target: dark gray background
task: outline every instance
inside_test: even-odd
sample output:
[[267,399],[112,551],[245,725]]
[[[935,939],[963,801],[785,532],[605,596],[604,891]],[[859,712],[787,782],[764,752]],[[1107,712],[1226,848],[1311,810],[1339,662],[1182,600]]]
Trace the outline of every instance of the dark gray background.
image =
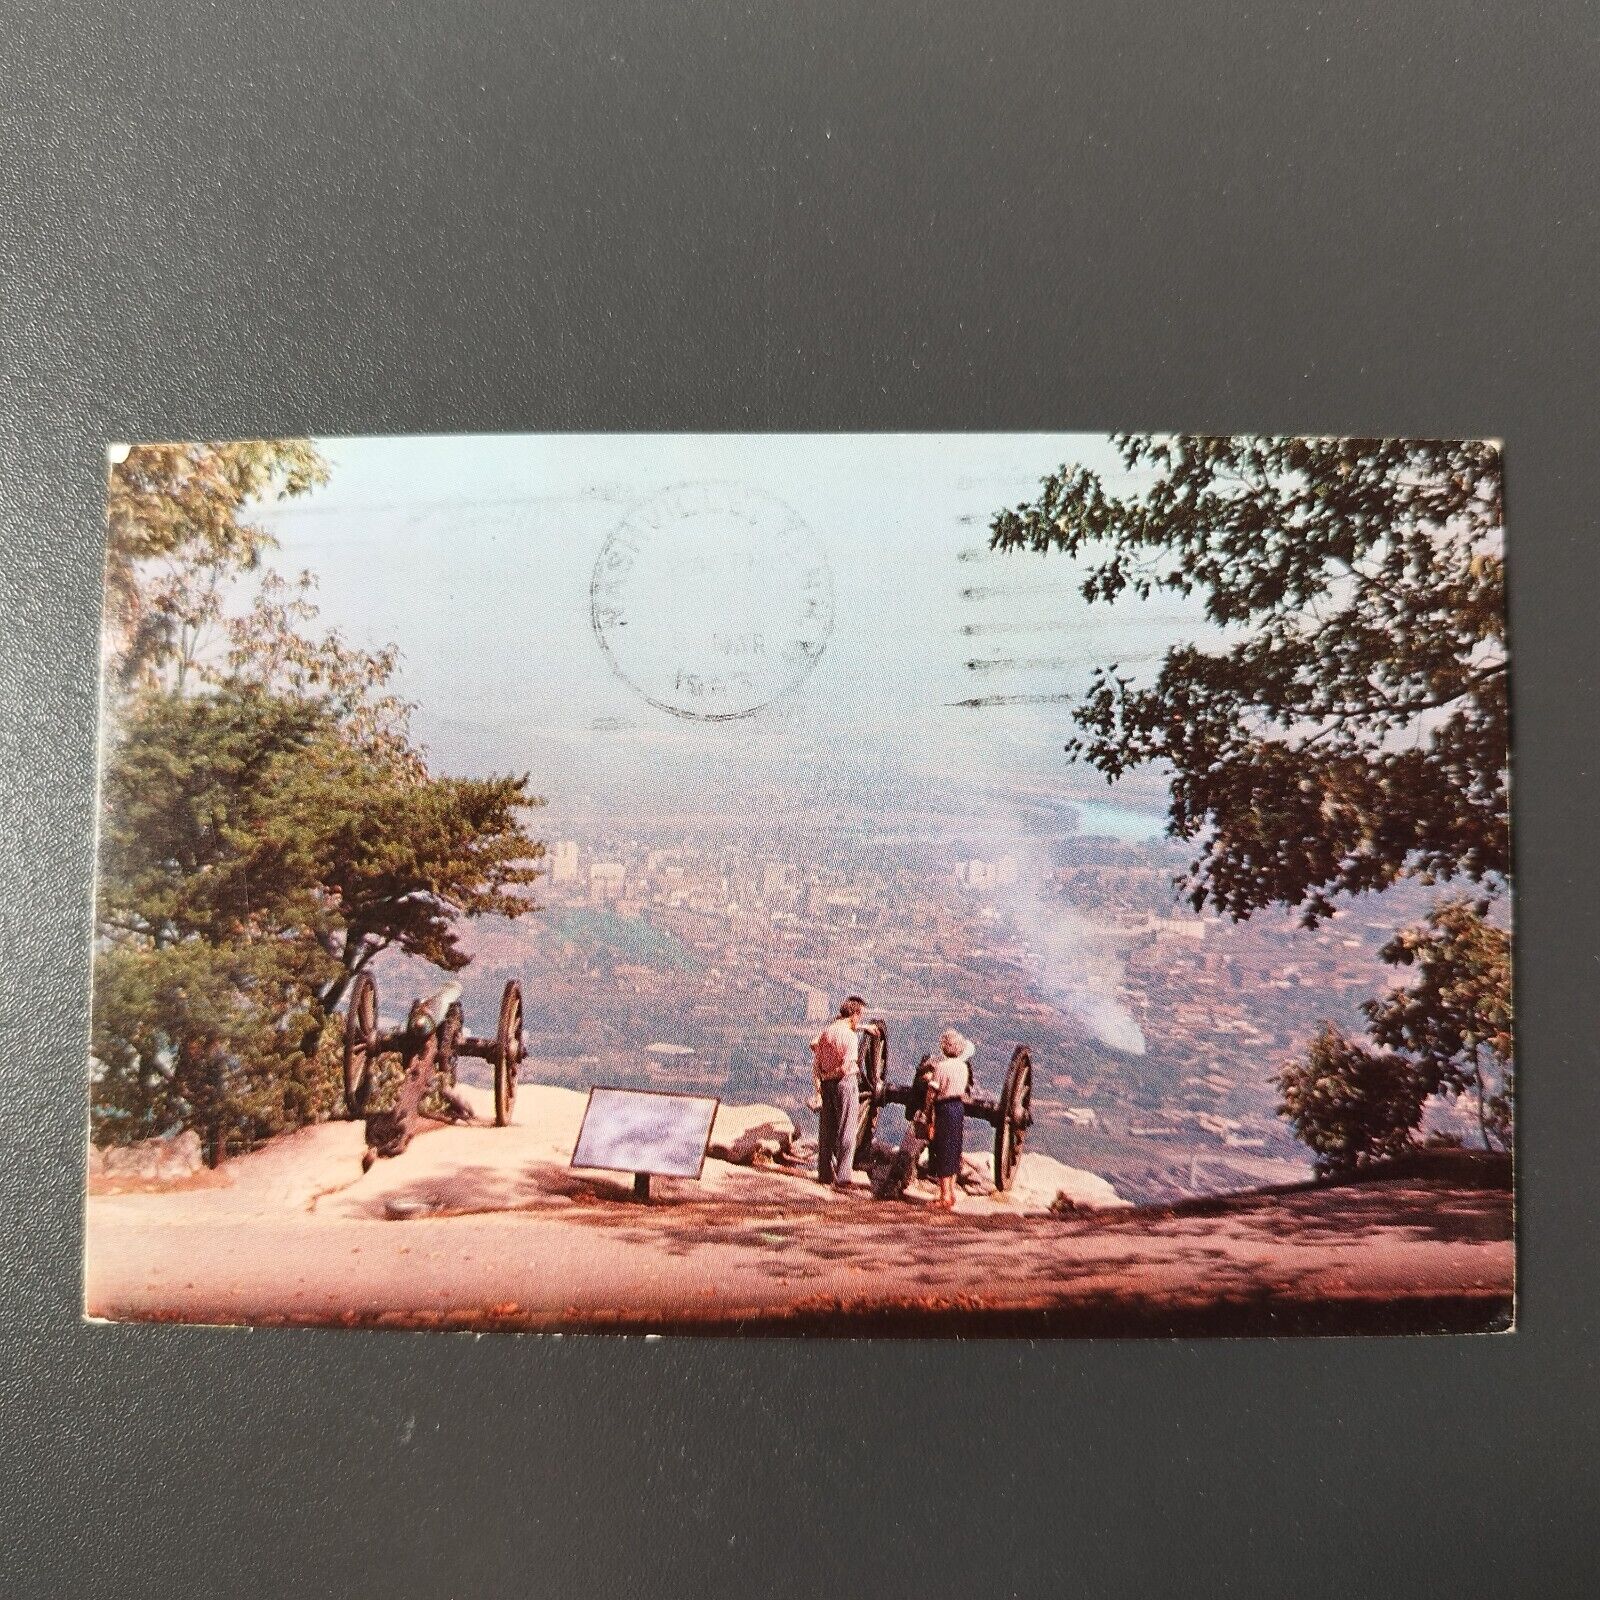
[[[433,4],[48,6],[27,0],[3,16],[0,397],[3,557],[3,1167],[3,1586],[8,1594],[755,1594],[1566,1594],[1595,1566],[1595,714],[1596,18],[1590,6],[1045,4],[524,6],[501,0]],[[1522,1330],[1509,1338],[1170,1344],[756,1344],[79,1327],[77,1316],[102,445],[113,438],[530,429],[1115,428],[1497,434],[1507,439],[1515,681],[1522,1084]]]

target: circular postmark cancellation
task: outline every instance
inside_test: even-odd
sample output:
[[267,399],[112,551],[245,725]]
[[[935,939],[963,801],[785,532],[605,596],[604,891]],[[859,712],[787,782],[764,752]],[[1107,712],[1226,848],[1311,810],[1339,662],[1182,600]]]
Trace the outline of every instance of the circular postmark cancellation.
[[821,546],[804,522],[777,498],[737,485],[711,483],[676,486],[640,504],[611,532],[598,555],[591,584],[592,623],[598,641],[615,672],[647,702],[678,717],[715,722],[746,717],[800,688],[818,660],[833,630],[832,572]]

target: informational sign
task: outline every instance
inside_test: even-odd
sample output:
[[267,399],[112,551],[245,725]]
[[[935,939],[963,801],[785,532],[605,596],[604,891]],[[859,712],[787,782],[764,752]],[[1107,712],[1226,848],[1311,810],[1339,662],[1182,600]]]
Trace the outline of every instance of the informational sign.
[[699,1178],[719,1099],[605,1087],[592,1088],[571,1162],[572,1167],[691,1178]]

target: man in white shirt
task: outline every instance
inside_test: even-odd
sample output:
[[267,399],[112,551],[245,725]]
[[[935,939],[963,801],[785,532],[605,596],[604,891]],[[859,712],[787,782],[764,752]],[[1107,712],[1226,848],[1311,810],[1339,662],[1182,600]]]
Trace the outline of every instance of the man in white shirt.
[[874,1024],[862,1022],[866,1002],[854,994],[842,1003],[838,1017],[812,1042],[814,1078],[819,1097],[818,1182],[844,1189],[851,1183],[859,1101],[859,1031],[877,1032]]

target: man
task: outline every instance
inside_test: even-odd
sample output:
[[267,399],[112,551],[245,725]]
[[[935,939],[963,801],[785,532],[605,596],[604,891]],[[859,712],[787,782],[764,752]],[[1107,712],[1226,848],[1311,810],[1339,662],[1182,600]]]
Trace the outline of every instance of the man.
[[838,1017],[823,1030],[812,1044],[815,1083],[819,1097],[818,1182],[840,1188],[850,1187],[856,1135],[859,1098],[859,1032],[877,1033],[876,1025],[862,1022],[866,1002],[859,996],[851,995],[841,1005]]

